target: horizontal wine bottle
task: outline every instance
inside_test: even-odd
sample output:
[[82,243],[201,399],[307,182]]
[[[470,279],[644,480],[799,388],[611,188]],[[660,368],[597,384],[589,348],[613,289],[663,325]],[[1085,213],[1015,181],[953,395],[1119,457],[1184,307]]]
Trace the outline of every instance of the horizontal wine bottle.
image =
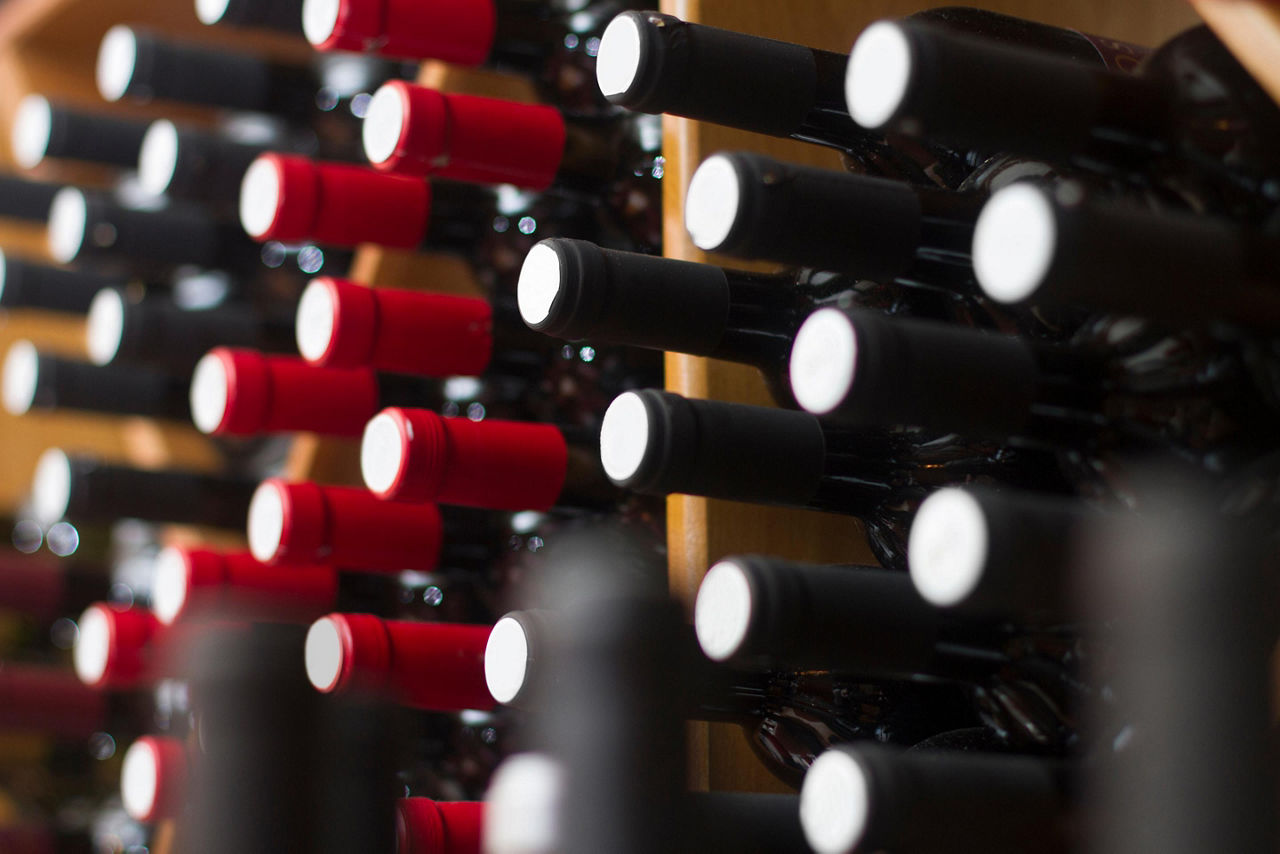
[[709,658],[743,668],[832,671],[859,677],[940,681],[973,689],[983,720],[1007,742],[1037,745],[1039,749],[1060,750],[1077,738],[1070,709],[1088,693],[1073,675],[1071,646],[1052,635],[1017,634],[1014,630],[980,623],[966,623],[939,612],[920,598],[906,574],[877,568],[804,564],[757,556],[733,556],[708,569],[697,594],[694,620],[699,643]]
[[[658,145],[644,138],[646,127],[633,120],[589,120],[553,107],[435,90],[399,81],[385,83],[374,95],[363,124],[364,151],[370,163],[379,170],[417,177],[429,176],[485,184],[508,184],[537,191],[554,187],[611,196],[619,180],[633,184],[638,173],[652,168]],[[648,185],[656,192],[657,180]]]
[[57,194],[49,211],[48,242],[50,254],[60,263],[92,264],[98,269],[113,267],[150,274],[171,271],[179,265],[189,264],[241,273],[251,273],[262,269],[260,250],[231,224],[219,222],[198,206],[186,204],[174,204],[152,209],[126,207],[104,194],[67,186]]
[[257,561],[249,552],[220,552],[209,549],[171,546],[157,554],[151,593],[151,610],[163,624],[169,625],[195,614],[257,614],[277,621],[292,620],[310,621],[337,608],[390,615],[401,605],[401,593],[408,591],[395,580],[367,573],[343,572],[329,565],[275,567]]
[[546,424],[444,417],[425,409],[388,408],[377,415],[367,424],[361,443],[361,468],[365,485],[379,497],[403,501],[429,501],[499,510],[549,510],[554,507],[603,508],[617,503],[620,496],[601,470],[595,432]]
[[930,296],[912,298],[894,288],[813,270],[774,274],[764,274],[602,248],[583,240],[552,238],[535,245],[525,258],[517,287],[517,300],[523,320],[531,328],[555,337],[686,353],[751,365],[760,370],[778,402],[795,405],[785,375],[792,339],[804,317],[818,306],[843,299],[891,312],[918,309],[931,315]]
[[399,799],[396,806],[397,854],[482,854],[481,827],[484,804],[473,801],[443,801],[420,797],[408,797]]
[[83,270],[68,270],[15,257],[0,250],[0,309],[33,309],[71,314],[86,314],[98,292],[105,288],[118,288],[127,286],[130,282],[126,276]]
[[496,704],[485,686],[483,656],[491,626],[383,620],[368,614],[335,613],[318,619],[308,631],[305,654],[307,675],[315,689],[325,693],[362,692],[393,697],[399,704],[430,711],[490,710]]
[[321,51],[358,51],[412,60],[433,59],[470,67],[483,67],[529,77],[544,100],[574,109],[598,110],[604,106],[589,82],[593,54],[587,48],[601,32],[615,4],[590,4],[572,11],[521,0],[464,0],[460,2],[403,4],[384,0],[303,0],[302,23],[306,38]]
[[[1277,267],[1280,243],[1260,230],[1219,217],[1167,211],[1157,212],[1088,196],[1078,184],[1068,183],[1052,188],[1017,183],[994,194],[980,213],[973,241],[974,268],[983,291],[998,302],[1082,306],[1093,310],[1133,314],[1184,325],[1203,325],[1218,319],[1271,330],[1280,322]],[[1151,283],[1159,283],[1159,299],[1151,299]]]
[[502,523],[491,514],[454,508],[442,509],[433,504],[383,501],[362,488],[321,486],[310,482],[288,483],[275,477],[260,484],[248,510],[247,533],[251,554],[260,562],[283,566],[328,563],[351,571],[394,572],[409,569],[429,571],[442,567],[461,569],[485,568],[503,545],[498,532]]
[[97,732],[109,732],[118,737],[136,730],[142,722],[136,719],[137,709],[130,704],[138,698],[124,694],[110,694],[96,690],[82,683],[72,671],[63,667],[41,666],[7,661],[0,674],[0,724],[6,732],[17,732],[46,734],[58,739],[85,740]]
[[120,608],[103,603],[96,603],[89,606],[76,621],[78,628],[73,649],[73,664],[77,677],[89,687],[123,690],[137,687],[154,682],[160,676],[163,666],[160,641],[164,628],[151,612],[141,607]]
[[72,455],[55,448],[44,452],[37,463],[32,489],[32,502],[36,518],[47,525],[67,517],[74,522],[110,521],[120,517],[237,529],[241,527],[256,485],[253,481],[179,470],[149,470],[105,463],[91,456]]
[[147,127],[145,122],[102,113],[89,112],[51,103],[45,96],[30,93],[19,102],[10,130],[13,156],[18,165],[25,169],[32,169],[49,159],[69,159],[128,169],[134,169]]
[[242,141],[220,134],[179,126],[168,119],[159,119],[148,125],[135,160],[140,184],[145,191],[155,196],[167,195],[173,198],[194,201],[234,211],[238,198],[237,188],[249,166],[256,158],[269,149],[275,140],[267,140],[261,143]]
[[12,415],[20,415],[32,410],[76,410],[118,415],[135,415],[188,423],[191,415],[186,392],[186,383],[182,378],[155,370],[140,367],[100,366],[39,352],[31,342],[23,339],[11,345],[4,361],[2,398],[6,410]]
[[170,737],[149,735],[136,739],[125,752],[121,767],[120,792],[122,803],[128,815],[138,821],[148,823],[180,817],[185,805],[188,779],[191,773],[187,747],[182,740]]
[[111,574],[108,568],[79,559],[48,559],[43,555],[24,554],[15,550],[0,550],[0,575],[6,581],[0,589],[0,609],[44,623],[49,623],[60,617],[78,614],[91,603],[107,598],[112,582]]
[[1084,531],[1097,513],[1078,500],[1019,491],[997,492],[988,489],[951,487],[936,491],[922,502],[912,522],[908,545],[908,563],[913,584],[923,599],[936,607],[972,617],[1013,619],[1025,624],[1032,621],[1069,622],[1081,616],[1079,551]]
[[985,195],[914,186],[904,182],[783,163],[767,156],[744,152],[718,153],[704,160],[693,175],[685,196],[684,224],[697,247],[738,257],[843,271],[874,280],[903,280],[959,290],[972,289],[970,253],[973,227]]
[[265,3],[258,0],[195,0],[194,7],[197,19],[205,25],[255,29],[263,29],[298,35],[302,35],[302,0],[271,0]]
[[1006,854],[1031,850],[1063,853],[1075,849],[1072,816],[1074,800],[1065,764],[1041,758],[987,755],[970,752],[929,751],[899,753],[878,745],[842,745],[819,757],[805,779],[799,798],[799,815],[806,839],[816,854],[838,854],[890,850],[904,854],[1000,852]]
[[560,348],[539,335],[532,334],[521,324],[509,299],[499,296],[492,300],[421,291],[375,288],[332,277],[318,277],[308,284],[298,305],[295,324],[297,350],[312,364],[336,368],[367,368],[426,377],[477,376],[540,378]]
[[53,202],[65,185],[58,183],[31,180],[10,175],[0,176],[0,218],[11,219],[29,223],[40,223],[48,221]]

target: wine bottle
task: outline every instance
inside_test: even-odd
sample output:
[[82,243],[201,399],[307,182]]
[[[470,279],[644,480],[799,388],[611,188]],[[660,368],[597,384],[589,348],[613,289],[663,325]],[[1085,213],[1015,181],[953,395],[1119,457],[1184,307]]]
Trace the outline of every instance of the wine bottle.
[[0,609],[25,616],[41,623],[50,623],[60,617],[78,614],[92,602],[106,599],[111,585],[110,572],[104,567],[76,559],[61,560],[5,549],[0,552]]
[[0,217],[31,223],[46,223],[54,200],[64,184],[30,180],[9,175],[0,176]]
[[234,211],[238,200],[238,186],[252,161],[269,149],[276,140],[269,138],[260,142],[243,141],[224,135],[179,126],[167,119],[159,119],[148,125],[137,154],[136,165],[140,184],[145,191],[155,196],[165,195]]
[[913,186],[902,182],[794,165],[751,152],[718,153],[704,160],[692,177],[686,195],[685,226],[697,247],[740,257],[844,271],[874,280],[896,280],[961,290],[972,289],[969,255],[973,225],[984,200],[984,195]]
[[321,51],[346,50],[414,60],[433,59],[470,67],[481,67],[528,76],[544,100],[577,110],[598,110],[605,106],[589,82],[593,54],[588,50],[618,6],[610,2],[585,4],[573,11],[515,0],[483,0],[405,5],[385,0],[303,0],[302,23],[306,38]]
[[146,609],[139,607],[121,609],[101,602],[89,606],[77,620],[78,629],[73,650],[73,663],[77,677],[89,687],[124,690],[152,682],[160,673],[162,664],[158,641],[163,630],[162,624]]
[[18,165],[25,169],[34,169],[49,158],[77,160],[127,169],[135,168],[147,126],[145,122],[75,109],[62,105],[54,105],[43,95],[29,94],[19,102],[10,131],[13,156]]
[[231,304],[201,309],[185,309],[165,297],[134,299],[118,287],[101,290],[95,297],[87,316],[85,331],[87,352],[93,364],[138,363],[152,364],[176,373],[190,371],[210,349],[219,346],[250,348],[271,353],[289,353],[295,351],[291,312]]
[[267,433],[307,431],[330,436],[360,437],[367,422],[383,408],[400,405],[437,410],[452,414],[462,411],[477,421],[492,413],[517,417],[530,411],[525,396],[527,385],[523,380],[514,389],[472,378],[452,378],[444,381],[377,373],[371,369],[315,367],[298,358],[265,355],[249,350],[215,348],[199,361],[192,376],[189,389],[191,419],[200,430],[209,434],[249,436]]
[[55,447],[41,454],[33,479],[32,502],[36,518],[47,525],[67,517],[74,522],[110,521],[122,517],[236,529],[242,526],[256,482],[179,470],[147,470],[105,463],[91,456],[71,455]]
[[184,264],[243,272],[262,270],[259,250],[230,224],[218,222],[198,206],[183,204],[166,205],[155,209],[127,207],[102,194],[67,186],[57,194],[48,213],[48,247],[53,259],[61,263],[93,264],[96,269],[116,268],[157,275]]
[[1267,168],[1274,169],[1276,133],[1280,131],[1280,114],[1251,77],[1205,27],[1188,31],[1151,56],[1140,76],[1090,66],[1036,50],[949,31],[931,22],[908,20],[875,22],[858,38],[848,65],[847,98],[850,113],[863,128],[901,132],[975,148],[1011,151],[1030,156],[1067,159],[1078,166],[1142,181],[1137,173],[1163,157],[1221,187],[1244,179],[1256,193]]
[[496,705],[485,684],[483,659],[490,626],[382,620],[371,615],[334,613],[316,620],[308,631],[305,654],[307,675],[315,689],[325,693],[363,692],[392,696],[402,705],[429,711],[487,710]]
[[900,753],[877,745],[842,745],[819,757],[806,777],[800,795],[799,814],[805,837],[817,854],[845,854],[883,850],[915,854],[926,852],[1002,852],[1009,854],[1028,851],[1063,852],[1074,850],[1073,803],[1067,769],[1061,763],[1038,758],[941,751]]
[[[630,117],[605,123],[597,118],[592,120],[552,107],[435,90],[399,81],[385,83],[373,96],[363,124],[364,151],[370,163],[378,170],[418,177],[428,176],[487,184],[508,184],[533,190],[566,189],[611,198],[621,180],[631,187],[646,186],[655,196],[659,186],[652,172],[658,150],[657,139],[646,139],[652,126]],[[638,186],[634,178],[647,171],[654,180]]]
[[397,854],[482,854],[481,825],[483,813],[483,803],[473,801],[442,801],[419,797],[400,798],[397,804]]
[[[1280,297],[1276,297],[1276,261],[1280,256],[1280,243],[1262,231],[1224,218],[1169,211],[1156,212],[1088,196],[1078,184],[1066,183],[1053,188],[1018,183],[996,192],[981,211],[973,240],[974,268],[983,291],[998,302],[1083,306],[1095,310],[1136,314],[1182,325],[1203,325],[1219,319],[1270,330],[1280,321]],[[1150,283],[1159,282],[1160,299],[1151,299]]]
[[480,376],[539,379],[559,346],[531,333],[515,317],[515,307],[503,296],[491,300],[420,291],[375,288],[332,277],[316,277],[308,285],[299,301],[295,324],[297,350],[312,364],[334,368],[364,368],[429,377]]
[[220,552],[209,549],[171,546],[157,554],[151,593],[151,610],[162,623],[168,626],[193,614],[258,614],[280,622],[287,619],[309,621],[338,607],[391,615],[401,603],[401,593],[407,591],[398,582],[368,573],[346,573],[327,565],[275,567],[259,562],[248,552]]
[[[0,309],[33,309],[72,314],[86,314],[98,292],[105,288],[121,288],[129,285],[129,280],[124,276],[85,270],[67,270],[15,257],[0,250]],[[0,196],[5,191],[0,186]]]
[[202,24],[254,29],[265,29],[298,35],[302,35],[302,0],[271,0],[267,3],[256,0],[195,0],[194,7],[197,18]]
[[186,745],[179,739],[160,736],[143,736],[133,742],[125,753],[121,767],[120,794],[126,813],[135,820],[147,823],[179,817],[185,804],[187,784],[191,771]]
[[548,510],[558,506],[599,509],[617,503],[619,496],[600,468],[596,433],[546,424],[514,422],[489,419],[477,422],[464,418],[444,418],[430,410],[388,408],[369,421],[361,442],[361,468],[365,485],[378,497],[404,501],[429,501],[499,510]]
[[1078,574],[1081,534],[1097,514],[1078,500],[1019,491],[997,492],[988,489],[951,487],[937,490],[922,502],[911,525],[908,546],[909,574],[918,593],[930,604],[955,613],[977,617],[1014,619],[1020,622],[1071,621],[1080,617]]
[[103,693],[85,685],[68,669],[7,662],[0,672],[0,727],[5,731],[47,734],[59,739],[83,740],[98,732],[126,733],[136,729],[140,721],[130,719],[134,710],[129,705],[134,698],[124,695]]
[[178,377],[150,369],[136,367],[98,366],[39,352],[29,340],[21,339],[11,345],[5,357],[3,372],[3,403],[9,414],[20,415],[32,410],[78,410],[119,415],[135,415],[184,422],[191,418],[185,391],[185,381]]
[[928,296],[913,299],[891,285],[883,286],[839,275],[809,270],[777,274],[763,274],[601,248],[582,240],[555,238],[539,242],[526,256],[517,287],[518,304],[524,322],[534,330],[565,339],[602,342],[699,355],[757,366],[778,402],[795,405],[784,375],[792,339],[805,316],[819,306],[844,300],[893,313],[915,309],[930,315],[944,310],[946,297],[933,307]]
[[383,501],[362,488],[322,486],[308,482],[290,483],[274,478],[263,481],[254,495],[248,513],[247,532],[251,554],[262,563],[282,565],[312,565],[323,562],[355,571],[396,572],[407,569],[430,571],[438,567],[485,568],[501,545],[497,531],[501,523],[490,514],[447,507],[444,512],[434,504]]
[[695,606],[695,627],[702,650],[712,659],[744,668],[803,670],[826,670],[869,677],[938,680],[971,686],[985,722],[1005,739],[1059,751],[1076,739],[1071,709],[1088,691],[1074,677],[1070,642],[1051,634],[1035,635],[979,624],[966,624],[946,616],[920,599],[907,575],[876,568],[803,564],[756,556],[735,556],[716,563],[702,579]]

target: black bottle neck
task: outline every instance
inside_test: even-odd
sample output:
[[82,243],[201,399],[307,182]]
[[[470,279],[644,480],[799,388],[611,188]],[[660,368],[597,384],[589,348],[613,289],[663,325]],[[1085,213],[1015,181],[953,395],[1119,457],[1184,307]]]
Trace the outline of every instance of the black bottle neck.
[[68,270],[31,262],[5,255],[0,263],[3,276],[3,285],[0,289],[0,307],[15,309],[29,308],[76,314],[85,314],[98,292],[107,288],[123,288],[129,284],[124,276],[105,274],[87,270]]
[[243,528],[251,498],[257,487],[255,482],[187,472],[136,469],[99,463],[91,460],[71,458],[71,491],[66,516],[73,521],[109,520],[120,517],[238,529]]
[[121,415],[137,415],[189,423],[191,418],[188,400],[189,379],[154,370],[132,366],[98,366],[41,353],[38,357],[36,386],[32,408],[80,410]]
[[139,151],[147,129],[147,123],[108,115],[83,112],[59,106],[50,106],[50,128],[45,154],[46,158],[63,158],[103,164],[132,170],[137,167]]
[[268,353],[288,354],[296,352],[293,316],[282,311],[266,312],[248,306],[231,304],[205,309],[184,309],[164,297],[131,301],[122,294],[120,299],[123,310],[120,343],[114,361],[152,363],[177,374],[191,370],[208,351],[219,346],[246,348]]
[[28,180],[11,176],[0,176],[0,216],[30,222],[47,223],[53,199],[64,185]]

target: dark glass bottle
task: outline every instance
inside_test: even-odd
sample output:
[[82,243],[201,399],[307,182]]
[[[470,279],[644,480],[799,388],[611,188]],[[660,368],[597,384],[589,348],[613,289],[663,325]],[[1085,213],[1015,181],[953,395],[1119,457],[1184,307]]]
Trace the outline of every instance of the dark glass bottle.
[[271,0],[264,2],[257,0],[195,0],[194,6],[197,17],[202,24],[240,28],[272,30],[300,36],[302,32],[302,0]]
[[54,104],[40,94],[31,94],[22,99],[13,118],[11,140],[14,159],[23,169],[32,169],[49,159],[67,159],[101,164],[122,169],[134,169],[146,130],[146,122],[122,118],[103,113],[94,113]]
[[74,616],[94,601],[105,600],[112,584],[109,569],[77,559],[57,560],[41,555],[25,554],[16,550],[6,549],[0,552],[0,609],[19,614],[43,624],[51,623],[57,618]]
[[72,314],[86,314],[98,292],[105,288],[126,287],[129,283],[127,276],[84,270],[67,270],[14,257],[0,250],[0,309],[33,309]]
[[47,182],[36,181],[7,175],[0,177],[0,217],[31,223],[47,222],[54,199],[65,185]]

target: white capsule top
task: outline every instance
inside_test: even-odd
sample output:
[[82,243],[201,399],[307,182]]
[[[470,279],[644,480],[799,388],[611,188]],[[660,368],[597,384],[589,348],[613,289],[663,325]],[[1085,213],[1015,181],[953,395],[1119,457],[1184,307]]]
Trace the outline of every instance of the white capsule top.
[[1029,183],[1011,185],[993,194],[984,206],[976,222],[972,245],[972,256],[975,273],[982,290],[994,300],[1004,303],[1017,303],[1031,298],[1043,282],[1053,263],[1057,247],[1057,222],[1052,202],[1045,191]]
[[531,325],[545,321],[560,291],[562,274],[559,256],[551,247],[539,243],[529,250],[522,265],[517,287],[517,302],[523,320]]
[[544,754],[524,753],[514,755],[503,761],[494,772],[485,800],[481,832],[486,854],[554,854],[561,850],[560,815],[565,785],[565,769],[553,758]]
[[489,692],[498,703],[510,703],[523,688],[527,674],[529,659],[528,639],[522,626],[517,620],[505,615],[494,626],[488,639],[484,658],[485,676]]
[[855,378],[858,348],[856,332],[848,317],[838,309],[824,308],[810,315],[798,330],[790,356],[789,377],[793,394],[802,408],[809,412],[820,415],[828,413],[840,406],[852,389]]
[[77,633],[73,648],[73,667],[80,681],[91,686],[98,685],[105,675],[110,654],[111,644],[111,628],[108,617],[101,606],[94,605],[86,609],[77,621]]
[[623,481],[634,475],[645,459],[650,436],[648,412],[641,397],[633,392],[625,392],[614,399],[603,417],[600,438],[600,458],[606,475],[615,481]]
[[626,92],[632,85],[639,70],[642,46],[642,35],[636,22],[631,15],[619,14],[608,24],[601,37],[596,62],[596,72],[599,89],[604,96],[609,97]]
[[265,482],[255,491],[249,507],[247,525],[247,536],[251,553],[259,562],[268,563],[274,559],[280,547],[284,533],[285,509],[284,498],[278,485],[271,482]]
[[24,339],[13,342],[8,351],[3,366],[3,386],[0,390],[0,396],[7,412],[13,415],[22,415],[28,412],[34,403],[38,385],[39,367],[39,359],[37,350],[32,342]]
[[32,511],[38,521],[47,526],[64,518],[69,508],[72,486],[72,473],[70,459],[62,449],[52,448],[42,453],[37,463],[33,478],[32,489]]
[[800,818],[805,837],[816,854],[855,854],[866,829],[870,806],[870,787],[863,769],[855,759],[840,750],[829,750],[817,758],[805,775],[800,794]]
[[11,145],[15,161],[23,168],[28,169],[33,168],[43,161],[47,153],[52,130],[52,109],[48,100],[40,95],[32,94],[24,97],[20,102],[14,116],[11,131]]
[[344,663],[344,653],[338,625],[331,617],[323,617],[312,624],[306,636],[304,653],[306,673],[311,684],[320,692],[330,692],[338,682]]
[[116,25],[107,31],[100,44],[96,67],[96,81],[99,92],[104,99],[111,102],[117,101],[123,97],[133,78],[137,57],[137,38],[132,29],[125,25]]
[[283,178],[276,163],[271,159],[259,158],[250,165],[242,180],[239,202],[239,213],[242,227],[252,238],[261,239],[268,233],[274,223],[280,201]]
[[138,170],[139,183],[145,192],[157,196],[165,194],[169,189],[176,172],[179,153],[179,137],[176,125],[167,119],[159,119],[150,124],[143,138],[139,153]]
[[229,399],[229,379],[224,361],[216,355],[211,353],[201,358],[193,372],[189,393],[189,401],[193,422],[198,429],[207,434],[215,432],[222,423],[227,410]]
[[86,318],[85,333],[86,348],[90,361],[97,365],[106,365],[112,362],[118,354],[124,331],[125,304],[123,294],[112,288],[105,288],[97,292],[92,301]]
[[330,38],[336,28],[341,7],[341,0],[304,0],[302,8],[302,25],[305,37],[313,45],[320,45]]
[[705,160],[694,173],[687,190],[684,214],[685,228],[694,244],[705,251],[715,251],[724,244],[737,219],[741,197],[740,178],[730,159],[722,155],[713,155]]
[[846,69],[845,87],[846,103],[850,116],[860,125],[869,129],[879,129],[889,122],[901,106],[910,85],[913,68],[913,59],[910,43],[899,25],[892,21],[878,21],[865,29],[855,42]]
[[694,619],[695,631],[700,645],[705,654],[714,661],[724,661],[731,658],[739,651],[746,639],[752,623],[753,597],[748,578],[742,567],[731,560],[723,560],[712,566],[704,576],[696,597]]
[[195,0],[195,12],[199,21],[206,25],[214,25],[220,22],[225,15],[230,4],[230,0]]
[[322,280],[312,280],[304,290],[299,302],[295,318],[295,338],[300,353],[308,362],[319,363],[329,349],[335,328],[338,308],[332,289]]
[[950,607],[961,603],[972,594],[982,579],[989,552],[989,532],[986,517],[979,502],[968,492],[959,488],[944,488],[933,493],[922,502],[912,522],[908,542],[908,562],[911,579],[922,598],[936,607]]
[[178,548],[166,547],[159,552],[155,560],[151,591],[151,611],[163,625],[172,625],[185,609],[190,591],[190,572],[186,556]]
[[50,208],[47,231],[47,242],[50,253],[57,262],[69,263],[77,257],[84,243],[88,221],[88,202],[83,192],[73,187],[64,187],[55,195]]
[[384,412],[373,417],[367,424],[362,437],[360,458],[362,476],[366,487],[377,494],[385,494],[395,483],[405,462],[404,441],[399,422],[389,414]]
[[380,164],[392,157],[400,141],[407,113],[405,100],[399,87],[383,85],[374,94],[369,103],[362,125],[362,136],[364,152],[371,163]]
[[122,803],[126,813],[135,820],[146,821],[153,816],[158,795],[159,779],[159,758],[149,741],[141,740],[132,744],[126,752],[121,767],[121,793]]

